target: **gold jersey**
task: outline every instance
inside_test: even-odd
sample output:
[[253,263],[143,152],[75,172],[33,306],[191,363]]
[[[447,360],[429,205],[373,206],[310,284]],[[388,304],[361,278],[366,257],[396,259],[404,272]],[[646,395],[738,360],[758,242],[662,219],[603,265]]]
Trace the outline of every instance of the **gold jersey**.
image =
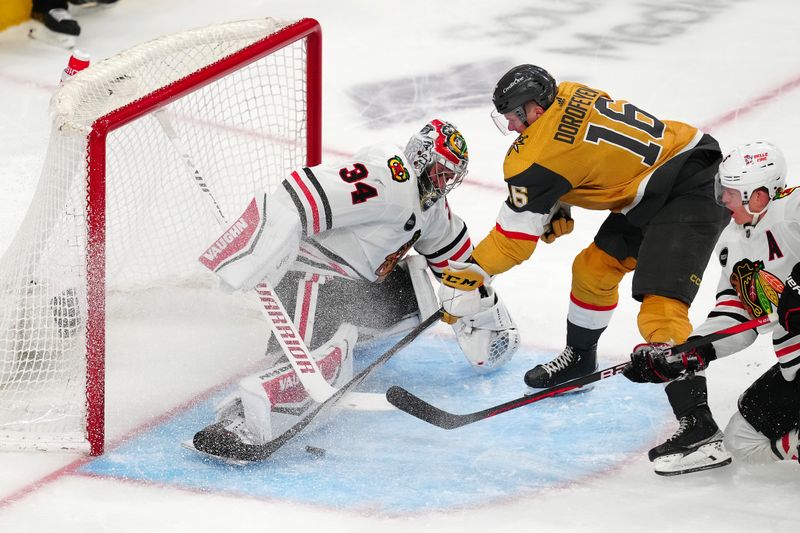
[[638,225],[644,225],[663,204],[673,187],[679,165],[672,171],[655,172],[676,156],[698,146],[703,136],[695,127],[677,121],[664,121],[624,100],[613,100],[606,93],[572,81],[560,83],[554,103],[513,142],[504,161],[504,177],[509,188],[509,196],[498,218],[496,227],[477,247],[472,257],[491,274],[502,272],[530,257],[559,202],[589,209],[622,212]]

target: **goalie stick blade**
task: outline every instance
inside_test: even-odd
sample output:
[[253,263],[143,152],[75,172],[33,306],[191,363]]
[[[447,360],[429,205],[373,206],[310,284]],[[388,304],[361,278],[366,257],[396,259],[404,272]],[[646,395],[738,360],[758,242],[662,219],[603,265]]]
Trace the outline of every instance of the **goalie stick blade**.
[[[303,430],[323,412],[333,406],[367,378],[373,371],[385,363],[398,352],[439,320],[444,310],[440,309],[423,321],[411,331],[339,389],[327,400],[317,405],[304,417],[277,438],[262,445],[240,445],[229,458],[209,454],[222,461],[228,459],[239,462],[250,463],[263,461],[269,458],[279,449]],[[193,443],[192,448],[196,448]]]
[[[181,443],[185,448],[193,450],[206,457],[231,465],[242,466],[267,460],[284,445],[309,425],[320,413],[326,405],[330,406],[333,402],[318,405],[306,415],[282,434],[269,442],[260,445],[239,443],[233,446],[226,446],[220,445],[218,450],[214,450],[214,444],[206,445],[202,443],[203,433],[209,431],[213,432],[213,428],[221,423],[213,424],[195,435],[192,441]],[[219,454],[213,451],[224,452]]]
[[238,467],[242,467],[251,464],[251,462],[224,457],[207,453],[196,448],[192,440],[187,440],[182,442],[181,441],[181,446],[185,449],[189,450],[205,458],[225,464]]

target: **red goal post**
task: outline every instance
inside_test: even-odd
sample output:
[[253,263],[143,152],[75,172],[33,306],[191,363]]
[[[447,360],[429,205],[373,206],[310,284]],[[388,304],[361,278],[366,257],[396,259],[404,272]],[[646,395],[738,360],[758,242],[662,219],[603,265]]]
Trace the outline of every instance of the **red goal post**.
[[[313,18],[290,21],[264,19],[223,24],[164,37],[135,47],[89,67],[61,86],[52,99],[53,128],[42,175],[27,215],[0,266],[0,449],[88,449],[93,456],[102,453],[105,439],[107,328],[115,312],[128,319],[135,311],[138,295],[159,293],[168,301],[179,290],[190,308],[203,292],[217,291],[215,282],[196,260],[220,229],[203,191],[207,188],[226,213],[239,213],[252,194],[275,188],[294,166],[319,164],[321,156],[321,28]],[[142,305],[146,315],[153,306]]]

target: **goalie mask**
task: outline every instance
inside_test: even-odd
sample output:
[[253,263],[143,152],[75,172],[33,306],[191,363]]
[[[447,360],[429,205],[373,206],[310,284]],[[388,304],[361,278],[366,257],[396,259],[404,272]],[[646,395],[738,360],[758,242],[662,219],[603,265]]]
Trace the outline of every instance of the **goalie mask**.
[[715,180],[715,190],[717,202],[724,206],[722,196],[725,189],[732,189],[740,192],[742,203],[748,214],[755,216],[759,215],[750,210],[749,203],[754,192],[762,188],[766,190],[771,201],[785,187],[786,177],[786,165],[784,157],[780,149],[771,143],[763,142],[754,142],[737,147],[724,158],[720,165]]
[[468,151],[465,139],[453,124],[435,119],[424,127],[410,139],[404,151],[406,158],[413,167],[418,177],[417,181],[419,189],[421,206],[425,210],[432,206],[437,200],[461,183],[467,173]]

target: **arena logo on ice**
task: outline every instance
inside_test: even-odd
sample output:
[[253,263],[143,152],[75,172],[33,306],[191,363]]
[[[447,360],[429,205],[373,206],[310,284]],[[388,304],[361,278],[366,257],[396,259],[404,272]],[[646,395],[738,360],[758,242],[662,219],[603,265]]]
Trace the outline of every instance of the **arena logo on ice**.
[[[388,122],[420,121],[452,110],[491,107],[491,92],[500,74],[521,61],[537,61],[534,48],[557,54],[595,59],[628,60],[632,48],[653,47],[711,22],[718,15],[750,0],[711,0],[701,3],[681,1],[671,3],[647,2],[635,3],[622,9],[617,2],[577,0],[551,0],[500,13],[489,21],[482,19],[474,24],[461,24],[447,29],[446,33],[458,42],[478,43],[485,41],[517,48],[521,35],[529,43],[535,43],[527,60],[524,53],[513,58],[493,58],[456,64],[414,77],[377,81],[353,86],[347,93],[371,128],[382,128]],[[569,72],[554,71],[558,78],[571,79]],[[591,22],[592,31],[584,31],[587,19]],[[602,21],[609,21],[607,28],[603,30]],[[544,64],[547,69],[558,67]]]

